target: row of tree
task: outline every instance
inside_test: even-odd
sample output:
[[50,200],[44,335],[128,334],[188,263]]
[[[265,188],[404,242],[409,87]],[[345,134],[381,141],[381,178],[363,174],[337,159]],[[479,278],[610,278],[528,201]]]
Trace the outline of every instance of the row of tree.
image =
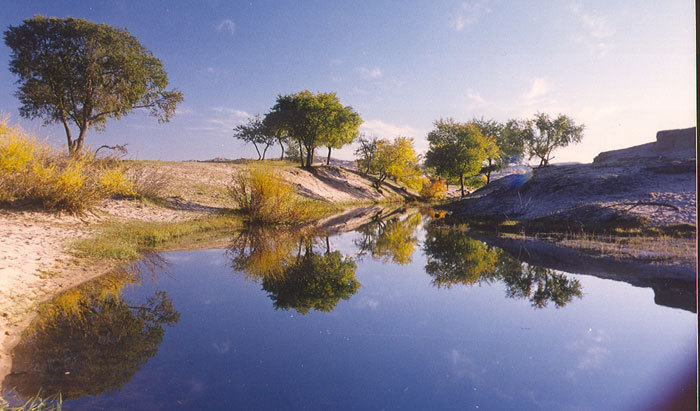
[[257,115],[251,118],[245,123],[234,128],[234,137],[254,145],[260,159],[264,159],[267,149],[274,144],[279,144],[282,153],[280,159],[284,159],[285,144],[299,155],[302,166],[310,167],[314,160],[315,150],[323,145],[328,149],[327,162],[329,164],[332,148],[340,148],[351,143],[357,138],[362,120],[357,112],[350,106],[343,106],[335,93],[315,93],[305,90],[298,93],[278,96],[276,103],[264,117]]
[[480,175],[485,176],[486,183],[490,182],[491,174],[514,162],[518,162],[527,154],[528,160],[539,159],[539,167],[547,166],[553,158],[552,154],[554,150],[582,140],[584,125],[578,125],[568,116],[561,114],[554,118],[544,113],[536,113],[533,119],[521,120],[512,120],[502,123],[493,120],[475,119],[466,123],[459,123],[452,119],[440,119],[434,123],[435,127],[428,135],[429,149],[425,157],[425,166],[437,176],[449,180],[458,180],[464,196],[465,180]]

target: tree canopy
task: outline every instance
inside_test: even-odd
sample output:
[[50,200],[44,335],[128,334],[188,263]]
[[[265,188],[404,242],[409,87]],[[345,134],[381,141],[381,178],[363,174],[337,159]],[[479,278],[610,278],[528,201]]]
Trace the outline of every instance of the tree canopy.
[[576,125],[574,121],[568,116],[561,114],[553,119],[548,115],[544,113],[536,113],[534,118],[525,122],[523,130],[523,135],[528,151],[530,159],[536,157],[540,159],[539,167],[543,167],[548,166],[552,158],[551,154],[555,149],[565,147],[572,143],[577,143],[581,141],[583,136],[584,125]]
[[419,189],[422,183],[420,179],[422,171],[419,165],[419,157],[413,146],[413,139],[408,137],[398,136],[392,141],[384,139],[376,141],[375,152],[371,159],[370,166],[370,172],[377,174],[376,188],[380,188],[382,183],[389,177],[410,187]]
[[425,165],[434,169],[439,176],[459,179],[461,187],[461,193],[464,197],[464,177],[476,176],[481,170],[482,164],[486,158],[487,141],[483,136],[478,126],[473,123],[459,123],[451,119],[444,120],[440,119],[434,123],[436,128],[428,134],[429,149],[426,155]]
[[525,148],[525,143],[522,128],[519,121],[511,119],[504,123],[493,120],[486,120],[482,119],[473,119],[472,123],[478,127],[486,140],[486,145],[485,149],[486,157],[486,164],[482,167],[481,171],[486,177],[486,184],[490,182],[491,173],[499,170],[505,167],[510,163],[514,161],[520,161],[523,156]]
[[331,148],[338,148],[350,143],[357,137],[359,127],[362,121],[359,115],[349,106],[343,106],[335,93],[315,93],[305,90],[294,94],[278,96],[276,103],[266,117],[266,122],[276,129],[285,131],[290,138],[299,144],[301,153],[305,151],[305,160],[302,154],[302,166],[311,167],[314,157],[315,149],[324,144],[329,150],[329,159]]
[[[161,122],[167,122],[174,113],[177,104],[183,100],[180,90],[165,90],[168,84],[167,75],[161,62],[133,36],[126,29],[69,17],[62,18],[35,16],[16,26],[11,26],[4,33],[5,44],[11,49],[10,71],[18,76],[19,90],[15,93],[21,102],[20,113],[25,118],[42,118],[45,124],[62,122],[66,133],[69,152],[76,153],[82,150],[86,133],[89,127],[102,131],[108,118],[118,119],[137,108],[146,108]],[[74,138],[71,129],[71,123],[78,127],[78,136]]]

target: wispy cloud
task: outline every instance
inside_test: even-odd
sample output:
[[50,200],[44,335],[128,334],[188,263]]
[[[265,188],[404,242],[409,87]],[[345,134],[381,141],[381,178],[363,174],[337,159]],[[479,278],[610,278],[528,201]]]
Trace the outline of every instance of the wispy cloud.
[[378,120],[367,120],[361,125],[360,130],[366,134],[375,136],[377,137],[390,139],[398,136],[415,137],[419,135],[419,131],[412,127],[407,125],[397,125]]
[[356,70],[363,78],[368,79],[376,79],[381,78],[383,74],[380,68],[376,67],[375,68],[357,67]]
[[539,101],[543,97],[550,91],[550,87],[547,81],[543,77],[539,77],[534,79],[532,85],[529,90],[524,93],[520,95],[520,99],[521,103],[527,105],[531,105]]
[[590,54],[600,57],[602,57],[615,48],[615,44],[613,43],[611,38],[615,34],[615,30],[611,27],[608,17],[592,12],[586,12],[580,3],[575,3],[570,7],[570,11],[578,18],[580,23],[584,30],[584,34],[573,36],[573,40],[587,48]]
[[232,108],[218,106],[216,107],[211,107],[202,113],[197,113],[189,118],[185,129],[191,132],[211,134],[214,135],[226,135],[231,134],[232,128],[248,119],[251,115],[245,111]]
[[610,339],[606,331],[589,329],[587,333],[577,340],[570,342],[566,347],[568,351],[572,352],[572,359],[578,357],[576,363],[576,367],[566,371],[565,377],[570,380],[575,381],[577,373],[584,372],[604,368],[604,363],[611,354],[610,350],[605,346],[609,344]]
[[467,98],[469,102],[468,108],[473,109],[486,106],[487,102],[480,94],[469,88],[467,91]]
[[230,19],[224,19],[219,23],[215,26],[216,30],[222,32],[222,31],[226,31],[230,33],[232,36],[235,32],[235,23]]
[[477,23],[481,17],[492,12],[492,9],[489,7],[488,2],[482,1],[474,1],[470,2],[466,2],[462,3],[456,14],[456,16],[453,24],[453,28],[458,31],[462,31],[466,27],[471,26]]

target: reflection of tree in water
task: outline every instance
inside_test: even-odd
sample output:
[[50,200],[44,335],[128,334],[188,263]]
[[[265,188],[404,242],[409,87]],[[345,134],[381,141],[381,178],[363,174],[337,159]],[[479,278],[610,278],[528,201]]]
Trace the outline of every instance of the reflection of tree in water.
[[228,251],[233,269],[246,273],[250,278],[255,280],[270,277],[279,277],[283,274],[284,268],[288,263],[301,238],[299,234],[291,232],[258,227],[253,227],[237,232],[234,236]]
[[429,227],[427,231],[424,243],[424,250],[427,256],[426,271],[433,279],[432,283],[436,286],[449,288],[455,284],[471,285],[478,282],[484,277],[493,272],[498,258],[496,251],[488,248],[482,243],[471,238],[464,232],[454,229],[449,230]]
[[325,237],[325,244],[320,250],[314,237],[304,237],[290,233],[273,232],[262,230],[240,232],[229,250],[234,269],[244,271],[249,278],[261,281],[262,287],[273,301],[275,309],[293,309],[303,315],[311,310],[331,312],[341,299],[347,300],[356,293],[361,284],[355,279],[356,265],[351,258],[343,256],[339,251],[331,251],[328,237]]
[[496,278],[504,282],[507,288],[507,297],[528,299],[534,308],[545,308],[551,300],[557,308],[562,307],[572,301],[574,297],[581,298],[582,294],[580,282],[575,279],[569,279],[566,275],[547,268],[527,264],[510,257],[506,252],[500,251],[496,272]]
[[373,259],[381,260],[385,263],[391,261],[397,264],[404,265],[410,263],[413,252],[418,241],[414,233],[416,229],[422,220],[420,213],[414,213],[402,219],[397,217],[391,219],[379,220],[371,224],[366,225],[358,230],[362,235],[359,240],[355,240],[355,244],[359,249],[359,255],[371,255]]
[[506,286],[508,297],[528,299],[534,308],[545,308],[551,300],[557,307],[563,307],[575,297],[581,298],[581,287],[578,280],[570,279],[565,275],[543,267],[532,266],[511,257],[502,250],[490,247],[481,242],[469,237],[467,233],[454,229],[449,230],[432,227],[428,227],[424,244],[424,250],[427,256],[426,272],[433,278],[433,285],[450,288],[454,284],[470,285],[485,282],[502,281]]
[[28,329],[14,352],[13,371],[19,374],[5,379],[6,388],[14,387],[21,396],[33,396],[40,391],[48,396],[61,391],[63,399],[74,399],[87,395],[95,395],[119,389],[156,353],[164,335],[163,324],[174,325],[179,319],[179,313],[174,310],[172,303],[164,291],[157,291],[141,305],[133,305],[122,299],[121,294],[124,287],[139,281],[139,275],[131,273],[118,273],[105,276],[63,293],[41,308],[39,316]]

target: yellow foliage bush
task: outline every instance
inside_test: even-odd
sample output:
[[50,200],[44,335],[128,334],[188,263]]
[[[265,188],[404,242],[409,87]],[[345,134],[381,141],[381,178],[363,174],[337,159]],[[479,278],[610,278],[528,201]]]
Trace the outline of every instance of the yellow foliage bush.
[[293,187],[275,174],[269,166],[261,165],[248,166],[245,171],[234,175],[228,191],[239,209],[248,215],[251,221],[257,223],[295,224],[309,221],[321,216],[324,212],[317,202],[306,200],[297,195]]
[[439,179],[435,179],[437,180],[433,180],[428,184],[424,185],[420,193],[421,197],[427,200],[437,200],[444,199],[446,195],[447,189],[445,182]]
[[133,190],[120,165],[116,162],[99,160],[91,153],[69,156],[62,154],[45,143],[27,134],[18,126],[8,125],[7,118],[0,120],[0,203],[10,204],[39,206],[45,209],[62,210],[79,213],[91,207],[98,200],[114,195],[130,195]]

